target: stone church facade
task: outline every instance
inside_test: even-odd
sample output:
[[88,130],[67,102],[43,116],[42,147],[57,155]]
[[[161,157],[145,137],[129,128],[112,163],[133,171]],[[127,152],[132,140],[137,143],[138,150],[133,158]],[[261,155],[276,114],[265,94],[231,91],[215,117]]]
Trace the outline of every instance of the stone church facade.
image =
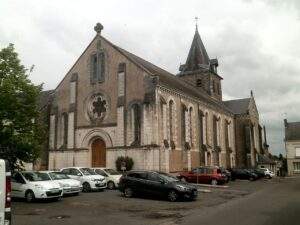
[[[216,165],[229,168],[248,162],[237,153],[243,154],[239,143],[241,138],[245,141],[245,137],[240,137],[236,129],[240,126],[245,127],[239,121],[243,116],[235,111],[236,105],[222,100],[222,78],[217,72],[218,63],[217,59],[210,59],[203,44],[197,29],[185,64],[180,66],[178,75],[174,75],[131,53],[113,44],[101,35],[103,27],[99,22],[95,27],[96,35],[54,91],[48,92],[51,96],[47,101],[49,116],[49,143],[46,160],[48,169],[57,169],[69,166],[81,166],[92,167],[103,166],[114,168],[116,159],[120,156],[130,156],[134,162],[134,169],[157,170],[171,172],[186,170],[202,165]],[[252,96],[252,113],[256,119],[255,129],[259,127],[258,113]],[[259,148],[259,131],[250,136]],[[250,153],[250,160],[255,165],[255,148],[251,148]]]

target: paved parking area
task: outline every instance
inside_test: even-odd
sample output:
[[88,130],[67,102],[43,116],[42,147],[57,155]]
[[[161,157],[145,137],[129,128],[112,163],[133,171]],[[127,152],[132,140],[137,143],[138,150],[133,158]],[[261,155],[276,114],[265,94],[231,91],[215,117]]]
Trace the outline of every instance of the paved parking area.
[[123,197],[119,190],[111,191],[107,190],[102,192],[82,193],[78,196],[72,196],[64,198],[59,202],[45,202],[27,203],[20,200],[14,201],[12,207],[14,224],[19,225],[48,225],[52,224],[77,225],[87,224],[91,225],[96,224],[120,224],[124,225],[135,224],[139,225],[148,224],[161,224],[168,225],[180,223],[180,221],[195,209],[206,209],[235,199],[240,198],[261,190],[280,181],[279,179],[274,179],[270,180],[260,180],[252,182],[246,181],[238,181],[230,182],[228,188],[219,188],[200,187],[198,188],[212,191],[207,193],[200,192],[197,200],[192,202],[188,201],[184,201],[172,203],[164,200],[153,198],[134,198],[128,199]]

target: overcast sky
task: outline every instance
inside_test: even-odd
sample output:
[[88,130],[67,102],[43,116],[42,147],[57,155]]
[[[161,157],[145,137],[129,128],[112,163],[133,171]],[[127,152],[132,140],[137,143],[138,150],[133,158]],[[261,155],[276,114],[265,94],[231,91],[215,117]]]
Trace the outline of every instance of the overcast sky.
[[300,121],[300,43],[300,1],[296,0],[222,0],[169,1],[163,0],[155,1],[145,0],[99,1],[33,0],[20,1],[10,0],[0,0],[0,48],[6,47],[9,43],[13,43],[24,65],[29,68],[33,63],[36,70],[29,76],[35,84],[44,83],[44,89],[54,89],[95,35],[93,28],[97,21],[104,25],[103,35],[115,44],[142,57],[176,75],[180,64],[185,62],[195,29],[195,16],[199,17],[198,26],[199,32],[210,57],[219,59],[219,73],[223,78],[223,91],[225,100],[248,97],[253,89],[260,116],[261,123],[266,125],[271,152],[275,154],[284,153],[283,134],[283,120],[286,114],[288,121]]

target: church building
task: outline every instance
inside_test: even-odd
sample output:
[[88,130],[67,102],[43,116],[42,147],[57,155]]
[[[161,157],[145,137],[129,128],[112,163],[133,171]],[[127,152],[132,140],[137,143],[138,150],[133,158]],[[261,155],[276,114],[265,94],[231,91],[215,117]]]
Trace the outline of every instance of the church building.
[[156,170],[168,172],[187,170],[202,165],[217,165],[225,168],[255,166],[257,159],[256,155],[260,153],[262,148],[261,131],[258,114],[253,95],[248,99],[244,99],[229,101],[222,101],[222,78],[218,73],[218,60],[209,58],[197,28],[185,64],[179,66],[179,73],[175,75],[113,44],[102,35],[103,26],[99,22],[94,28],[97,34],[55,89],[44,93],[49,117],[49,144],[44,159],[47,169],[57,169],[70,166],[101,167],[115,168],[115,161],[120,156],[130,156],[134,162],[134,169]]

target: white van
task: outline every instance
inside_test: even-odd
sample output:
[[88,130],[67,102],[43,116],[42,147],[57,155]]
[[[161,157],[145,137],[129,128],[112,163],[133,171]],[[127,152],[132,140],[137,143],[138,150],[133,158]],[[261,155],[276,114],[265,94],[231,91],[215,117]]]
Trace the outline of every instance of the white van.
[[11,223],[11,175],[8,162],[2,159],[0,159],[0,225],[10,225]]

